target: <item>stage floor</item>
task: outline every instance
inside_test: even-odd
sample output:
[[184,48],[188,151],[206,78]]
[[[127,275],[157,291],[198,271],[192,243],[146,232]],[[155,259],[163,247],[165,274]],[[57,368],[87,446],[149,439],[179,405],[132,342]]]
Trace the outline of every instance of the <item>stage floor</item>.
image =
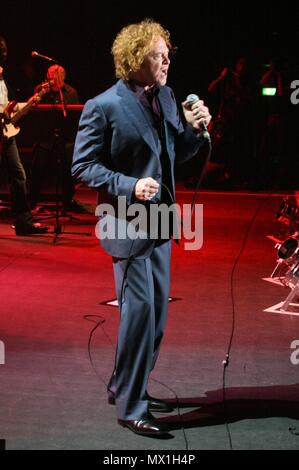
[[[0,220],[0,270],[1,292],[0,344],[5,346],[5,364],[0,364],[1,384],[0,439],[6,439],[6,449],[121,449],[169,450],[242,449],[299,449],[299,365],[292,358],[294,344],[299,344],[299,315],[264,311],[285,299],[291,289],[262,280],[269,277],[275,265],[276,253],[273,241],[266,236],[282,236],[286,228],[276,222],[275,215],[283,194],[240,193],[206,191],[199,194],[197,202],[203,205],[203,247],[197,251],[185,251],[182,246],[173,245],[171,301],[167,329],[157,365],[151,377],[149,388],[150,394],[173,401],[177,409],[169,415],[156,416],[171,424],[171,439],[159,440],[138,436],[117,425],[114,407],[107,404],[106,387],[113,365],[118,322],[118,308],[104,304],[115,297],[111,261],[100,247],[94,233],[95,218],[91,215],[79,215],[82,226],[69,219],[63,219],[63,232],[53,244],[54,234],[16,238],[8,220]],[[81,187],[76,194],[92,209],[95,205],[95,194]],[[179,202],[190,203],[193,193],[182,188],[178,193]],[[229,361],[223,381],[223,364],[230,344]]]

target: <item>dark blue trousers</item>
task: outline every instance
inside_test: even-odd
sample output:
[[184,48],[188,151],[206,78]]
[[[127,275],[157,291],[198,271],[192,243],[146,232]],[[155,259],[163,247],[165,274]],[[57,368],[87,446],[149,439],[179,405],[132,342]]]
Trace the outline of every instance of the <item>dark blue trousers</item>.
[[[150,372],[155,366],[164,332],[168,311],[168,304],[170,285],[170,274],[171,240],[162,243],[158,242],[149,257],[144,259],[123,259],[113,258],[115,282],[120,309],[120,321],[116,356],[115,375],[109,388],[115,392],[118,419],[127,420],[139,419],[148,413],[148,403],[146,397],[146,393]],[[126,278],[123,283],[124,273]]]

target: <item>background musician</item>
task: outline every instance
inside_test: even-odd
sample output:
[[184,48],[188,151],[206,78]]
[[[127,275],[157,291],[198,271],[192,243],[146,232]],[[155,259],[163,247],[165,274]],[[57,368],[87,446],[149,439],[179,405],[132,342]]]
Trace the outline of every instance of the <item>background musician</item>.
[[[56,110],[53,114],[53,118],[49,124],[49,130],[47,138],[35,143],[34,148],[33,161],[30,182],[30,194],[31,206],[33,210],[39,210],[38,203],[40,199],[41,189],[41,185],[45,171],[50,161],[59,158],[59,163],[56,167],[56,169],[62,200],[63,208],[65,211],[80,212],[86,212],[84,206],[74,199],[75,187],[74,180],[71,174],[71,168],[73,149],[74,144],[64,134],[63,129],[65,125],[64,119],[67,119],[67,104],[79,104],[80,101],[77,90],[65,82],[66,76],[66,70],[60,65],[56,64],[49,67],[47,73],[47,79],[52,83],[50,92],[42,98],[42,103],[52,104],[54,111],[56,105],[62,105],[62,112]],[[59,132],[59,135],[54,136],[54,130]]]
[[[14,137],[6,138],[2,136],[2,151],[0,157],[1,164],[6,166],[9,178],[11,195],[11,208],[14,220],[14,227],[17,235],[23,235],[38,234],[47,232],[49,228],[33,222],[32,213],[30,212],[27,198],[26,185],[26,175],[19,154],[15,139]],[[4,38],[0,35],[0,113],[3,113],[9,102],[9,92],[4,77],[4,66],[8,56],[8,51],[6,42]]]

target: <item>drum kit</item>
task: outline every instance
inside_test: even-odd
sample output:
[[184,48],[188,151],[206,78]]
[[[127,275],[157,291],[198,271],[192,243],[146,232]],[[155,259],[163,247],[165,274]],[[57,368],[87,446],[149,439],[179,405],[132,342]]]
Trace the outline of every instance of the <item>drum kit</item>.
[[282,242],[277,243],[275,247],[277,250],[277,258],[276,265],[271,275],[271,278],[275,278],[283,285],[289,287],[291,291],[284,302],[282,303],[281,310],[286,311],[288,310],[290,304],[297,305],[299,310],[299,304],[292,303],[299,295],[299,207],[291,202],[287,199],[284,199],[281,204],[276,215],[277,220],[288,224],[291,234]]

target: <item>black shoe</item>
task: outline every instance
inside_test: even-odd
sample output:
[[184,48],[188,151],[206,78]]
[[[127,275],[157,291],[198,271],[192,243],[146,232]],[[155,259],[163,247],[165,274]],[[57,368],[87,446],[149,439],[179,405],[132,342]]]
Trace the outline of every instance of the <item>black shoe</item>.
[[170,429],[168,427],[165,423],[159,423],[154,417],[149,414],[147,417],[139,419],[133,420],[118,420],[118,422],[121,426],[129,428],[132,431],[137,434],[147,436],[160,436],[169,434]]
[[[174,408],[166,402],[156,398],[152,397],[147,394],[146,398],[148,401],[148,410],[154,412],[160,412],[165,413],[172,412]],[[115,395],[112,391],[108,391],[108,403],[111,405],[115,405]]]
[[16,235],[20,236],[24,236],[34,234],[43,234],[48,232],[49,228],[50,227],[37,223],[27,224],[17,225],[13,228],[15,228]]
[[165,413],[172,412],[174,409],[171,405],[164,401],[147,395],[147,399],[149,404],[148,409],[149,407],[149,411]]

